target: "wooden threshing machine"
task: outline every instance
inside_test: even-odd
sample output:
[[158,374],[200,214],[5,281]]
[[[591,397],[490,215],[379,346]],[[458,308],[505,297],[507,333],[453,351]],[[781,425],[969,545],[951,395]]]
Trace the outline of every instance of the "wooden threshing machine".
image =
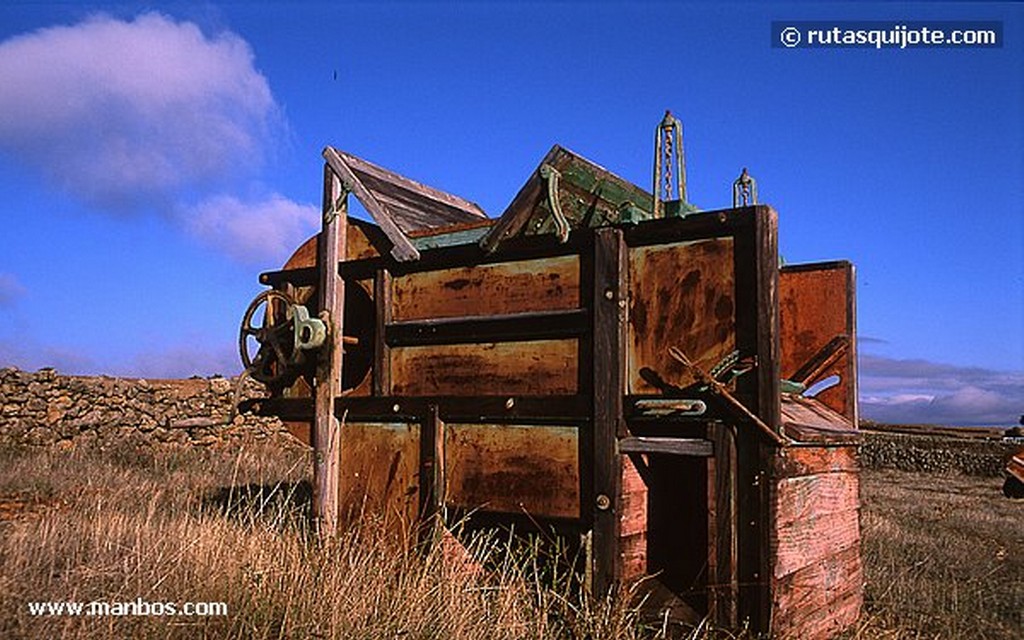
[[[252,410],[281,418],[315,450],[314,512],[325,532],[372,511],[403,527],[437,516],[459,519],[463,526],[547,530],[580,545],[586,587],[597,592],[646,576],[698,615],[732,628],[744,624],[779,637],[828,638],[857,620],[862,604],[857,461],[857,387],[853,267],[847,261],[779,267],[776,211],[757,202],[754,184],[745,171],[734,185],[733,208],[700,212],[686,201],[681,125],[667,113],[656,133],[653,195],[558,145],[545,156],[499,218],[490,218],[477,206],[330,147],[324,150],[323,231],[297,249],[283,269],[259,276],[269,288],[255,299],[242,321],[241,350],[247,370],[271,390]],[[348,216],[348,197],[357,198],[374,222]],[[835,384],[812,397],[807,390],[826,378]]]

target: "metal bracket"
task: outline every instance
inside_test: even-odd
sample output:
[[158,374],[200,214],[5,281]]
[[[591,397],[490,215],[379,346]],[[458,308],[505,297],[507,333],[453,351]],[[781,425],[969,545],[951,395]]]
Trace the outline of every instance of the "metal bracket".
[[749,174],[745,166],[740,175],[733,183],[733,208],[736,208],[742,204],[742,206],[756,205],[758,201],[757,188],[756,180]]
[[556,229],[556,235],[561,243],[567,243],[571,229],[571,226],[564,214],[561,208],[558,195],[558,184],[561,173],[550,164],[544,163],[539,170],[540,176],[546,181],[547,187],[547,197],[548,203]]
[[322,319],[310,317],[307,307],[300,305],[293,305],[292,312],[294,324],[294,347],[296,352],[314,350],[319,348],[325,343],[327,336],[327,325]]

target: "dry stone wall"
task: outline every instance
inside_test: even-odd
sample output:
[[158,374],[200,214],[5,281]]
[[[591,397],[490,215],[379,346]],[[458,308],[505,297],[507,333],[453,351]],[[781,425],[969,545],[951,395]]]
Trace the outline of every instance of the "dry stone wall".
[[863,431],[864,437],[860,452],[860,461],[863,468],[892,469],[933,473],[958,473],[980,476],[1001,476],[1007,460],[1015,449],[1024,444],[1010,439],[961,438]]
[[[0,369],[0,445],[57,446],[85,445],[104,447],[171,444],[210,445],[245,440],[279,439],[285,444],[294,441],[277,419],[232,415],[235,381],[219,377],[178,380],[156,380],[62,375],[50,368],[31,373],[12,368]],[[259,384],[248,382],[243,389],[243,397],[261,396]]]

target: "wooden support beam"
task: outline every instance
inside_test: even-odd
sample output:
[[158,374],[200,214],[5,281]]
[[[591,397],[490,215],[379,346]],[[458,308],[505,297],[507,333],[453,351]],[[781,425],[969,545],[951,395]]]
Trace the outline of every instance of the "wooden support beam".
[[419,466],[420,518],[423,526],[420,533],[428,535],[433,524],[432,519],[442,509],[444,482],[443,472],[444,456],[443,450],[444,442],[444,425],[440,418],[437,404],[430,404],[420,427],[420,462]]
[[373,395],[380,397],[391,395],[390,354],[390,348],[386,340],[386,328],[392,318],[392,282],[390,272],[384,268],[379,268],[374,275],[374,293],[375,315],[373,367],[372,371],[373,381]]
[[318,237],[317,264],[319,275],[318,297],[320,309],[325,312],[328,329],[328,340],[318,354],[315,388],[313,433],[314,463],[314,515],[316,527],[322,537],[332,537],[337,534],[340,463],[340,425],[335,413],[335,399],[341,395],[342,345],[344,310],[344,282],[338,275],[338,263],[344,259],[347,225],[347,199],[343,196],[340,180],[329,166],[325,166],[324,181],[322,229]]
[[588,453],[592,460],[593,495],[593,528],[591,550],[592,589],[596,595],[604,594],[614,585],[620,574],[620,560],[617,546],[620,521],[617,506],[621,477],[621,460],[618,455],[617,438],[627,435],[623,414],[623,400],[625,392],[625,355],[628,296],[628,273],[627,250],[622,231],[616,228],[603,228],[595,231],[592,264],[591,298],[593,318],[592,343],[592,378],[590,386],[593,400],[592,449]]
[[393,219],[386,207],[381,203],[377,199],[355,174],[333,147],[326,147],[323,152],[323,156],[329,166],[342,181],[345,187],[355,195],[388,237],[393,244],[392,255],[398,261],[411,261],[418,260],[420,256],[419,252]]
[[719,627],[737,628],[737,596],[738,584],[736,538],[736,486],[735,482],[736,454],[734,437],[729,428],[721,423],[714,423],[708,426],[709,436],[714,446],[714,456],[710,463],[710,482],[713,517],[709,534],[713,556],[709,565],[709,589],[710,601],[709,614]]
[[554,312],[525,313],[479,317],[449,318],[399,322],[385,325],[385,333],[388,346],[414,346],[448,344],[497,342],[564,338],[579,335],[586,331],[587,312],[581,310],[566,310]]
[[710,457],[714,453],[712,441],[702,439],[666,437],[627,437],[619,440],[619,452],[625,454],[641,453],[648,454],[663,454],[694,457]]

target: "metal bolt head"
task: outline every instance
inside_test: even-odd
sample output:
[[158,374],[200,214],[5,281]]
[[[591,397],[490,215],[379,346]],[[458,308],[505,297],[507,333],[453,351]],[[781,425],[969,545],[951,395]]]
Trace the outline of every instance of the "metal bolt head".
[[611,300],[614,298],[614,291],[611,289],[606,289],[604,295],[606,299]]
[[392,409],[394,413],[398,413],[400,410],[400,405],[396,403],[396,404],[393,405]]
[[611,505],[611,500],[607,495],[603,494],[599,494],[596,498],[596,505],[599,510],[605,511],[609,509]]
[[509,397],[506,401],[505,403],[505,407],[507,410],[511,410],[515,405],[515,401],[513,397]]

